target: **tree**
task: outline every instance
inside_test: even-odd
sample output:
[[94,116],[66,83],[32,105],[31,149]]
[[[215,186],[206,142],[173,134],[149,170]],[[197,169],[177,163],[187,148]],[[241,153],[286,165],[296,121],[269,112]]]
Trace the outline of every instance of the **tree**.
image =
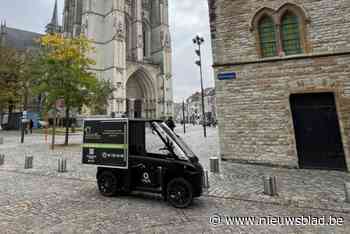
[[11,48],[1,47],[0,45],[0,85],[1,89],[0,96],[0,115],[7,107],[9,115],[9,122],[11,122],[12,114],[15,107],[21,100],[22,94],[23,88],[22,90],[21,73],[22,67],[25,60],[23,55],[16,50]]
[[65,105],[65,123],[66,130],[65,145],[68,145],[69,138],[70,114],[72,108],[76,108],[80,109],[82,105],[87,105],[91,102],[93,94],[97,90],[98,82],[94,74],[90,72],[89,68],[96,63],[87,56],[94,51],[90,43],[86,38],[82,36],[74,38],[64,38],[63,36],[56,34],[44,35],[40,40],[42,48],[37,64],[39,64],[39,69],[37,69],[38,81],[38,85],[35,89],[37,93],[45,93],[46,99],[46,104],[48,108],[55,107],[56,100],[63,100]]
[[108,101],[112,98],[112,95],[115,90],[115,89],[112,84],[109,80],[103,80],[99,81],[93,93],[95,94],[91,96],[92,99],[90,108],[92,113],[96,115],[105,115],[107,112]]

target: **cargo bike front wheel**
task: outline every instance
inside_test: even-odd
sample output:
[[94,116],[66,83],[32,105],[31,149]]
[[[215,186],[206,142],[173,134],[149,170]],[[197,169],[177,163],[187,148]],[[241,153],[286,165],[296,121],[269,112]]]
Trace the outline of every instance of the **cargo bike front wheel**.
[[167,199],[170,204],[176,208],[186,208],[192,203],[193,199],[193,188],[191,184],[186,180],[183,178],[176,178],[172,180],[168,183],[167,190]]

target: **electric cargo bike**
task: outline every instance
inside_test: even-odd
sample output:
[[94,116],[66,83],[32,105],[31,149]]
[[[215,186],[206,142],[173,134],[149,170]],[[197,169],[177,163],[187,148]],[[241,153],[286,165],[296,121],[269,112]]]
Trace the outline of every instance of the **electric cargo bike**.
[[83,164],[88,164],[97,166],[97,176],[96,174],[98,188],[101,194],[108,197],[135,191],[142,192],[148,192],[159,194],[172,205],[177,208],[186,208],[192,203],[193,198],[201,196],[203,190],[204,174],[203,169],[197,157],[184,141],[173,132],[163,121],[155,120],[132,120],[120,118],[118,119],[92,119],[84,121]]

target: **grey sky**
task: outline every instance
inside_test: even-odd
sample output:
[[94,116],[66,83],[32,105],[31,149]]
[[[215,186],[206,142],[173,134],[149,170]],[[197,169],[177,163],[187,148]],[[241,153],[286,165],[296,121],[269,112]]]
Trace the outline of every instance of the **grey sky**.
[[[194,53],[195,48],[192,42],[192,38],[198,33],[202,35],[206,40],[203,49],[203,64],[205,87],[214,86],[213,73],[211,67],[212,62],[208,11],[207,0],[169,0],[170,8],[170,23],[172,36],[173,50],[173,59],[174,95],[175,101],[182,101],[182,99],[187,97],[200,88],[199,72],[198,68],[194,63],[196,57]],[[52,15],[54,4],[54,0],[1,0],[0,15],[0,20],[6,20],[7,26],[36,32],[43,32]],[[62,15],[64,0],[58,0],[60,17]]]

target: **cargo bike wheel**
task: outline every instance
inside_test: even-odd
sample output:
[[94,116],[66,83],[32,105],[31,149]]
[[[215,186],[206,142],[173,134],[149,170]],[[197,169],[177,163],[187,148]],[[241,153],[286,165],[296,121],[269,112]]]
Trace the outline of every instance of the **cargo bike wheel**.
[[186,180],[182,178],[175,178],[168,183],[167,190],[167,201],[173,206],[177,208],[186,208],[191,205],[191,204],[193,200],[193,189],[191,184]]
[[103,196],[110,197],[116,195],[118,188],[118,180],[116,175],[110,171],[104,171],[99,175],[97,180],[98,188],[100,192]]

